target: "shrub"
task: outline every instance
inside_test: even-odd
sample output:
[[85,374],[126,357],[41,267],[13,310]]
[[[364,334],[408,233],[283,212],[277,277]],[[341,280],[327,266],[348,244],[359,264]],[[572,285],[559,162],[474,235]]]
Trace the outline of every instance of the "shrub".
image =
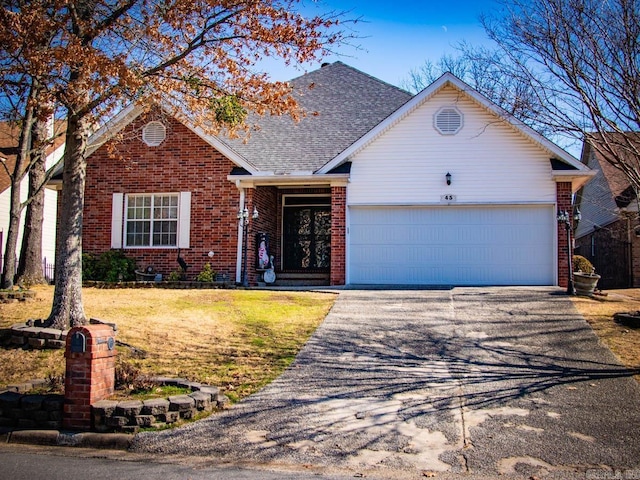
[[209,263],[205,263],[201,272],[197,275],[196,280],[199,282],[214,282],[215,280],[216,272],[214,271]]
[[586,258],[580,255],[574,255],[572,260],[573,262],[573,270],[577,272],[578,271],[588,274],[591,274],[595,272],[595,269],[590,261]]
[[185,274],[183,270],[179,269],[180,270],[175,270],[171,272],[168,276],[168,281],[175,282],[183,280],[185,278]]
[[115,390],[126,390],[133,392],[151,389],[151,388],[157,384],[149,377],[142,374],[139,368],[132,364],[122,360],[117,360],[115,367]]
[[127,257],[120,251],[111,250],[98,255],[90,254],[83,254],[83,280],[90,280],[110,282],[127,281],[134,280],[135,276],[136,264],[135,260]]

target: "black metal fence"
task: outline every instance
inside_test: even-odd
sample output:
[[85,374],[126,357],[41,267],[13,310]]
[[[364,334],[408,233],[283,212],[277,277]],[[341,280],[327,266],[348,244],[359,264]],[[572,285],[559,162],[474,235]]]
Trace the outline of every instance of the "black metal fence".
[[[48,263],[46,256],[42,261],[43,276],[49,284],[54,282],[55,264],[53,263]],[[4,273],[4,257],[0,252],[0,274]],[[16,258],[15,264],[17,269],[18,262]],[[18,272],[16,271],[14,275]]]

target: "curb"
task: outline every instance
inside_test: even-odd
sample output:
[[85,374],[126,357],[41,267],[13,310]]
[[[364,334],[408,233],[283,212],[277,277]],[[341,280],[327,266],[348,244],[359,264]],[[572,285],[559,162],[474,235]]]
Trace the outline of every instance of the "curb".
[[54,430],[16,430],[7,432],[0,432],[0,442],[18,444],[27,444],[49,446],[60,446],[86,448],[93,448],[119,450],[128,450],[135,436],[127,434],[113,433],[73,432],[66,432]]

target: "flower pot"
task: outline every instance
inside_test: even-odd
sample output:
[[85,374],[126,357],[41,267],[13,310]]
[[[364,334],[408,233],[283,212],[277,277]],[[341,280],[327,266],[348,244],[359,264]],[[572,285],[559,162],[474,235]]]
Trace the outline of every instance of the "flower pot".
[[595,290],[597,283],[601,276],[596,274],[588,274],[581,272],[574,272],[573,276],[574,280],[574,284],[575,290],[577,295],[588,296],[592,296]]

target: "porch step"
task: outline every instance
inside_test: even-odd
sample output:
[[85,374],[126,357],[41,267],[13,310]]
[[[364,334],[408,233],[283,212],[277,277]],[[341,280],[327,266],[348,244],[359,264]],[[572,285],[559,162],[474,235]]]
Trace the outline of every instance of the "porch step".
[[330,284],[330,274],[326,273],[286,273],[276,272],[276,281],[274,285],[279,286],[326,286]]

